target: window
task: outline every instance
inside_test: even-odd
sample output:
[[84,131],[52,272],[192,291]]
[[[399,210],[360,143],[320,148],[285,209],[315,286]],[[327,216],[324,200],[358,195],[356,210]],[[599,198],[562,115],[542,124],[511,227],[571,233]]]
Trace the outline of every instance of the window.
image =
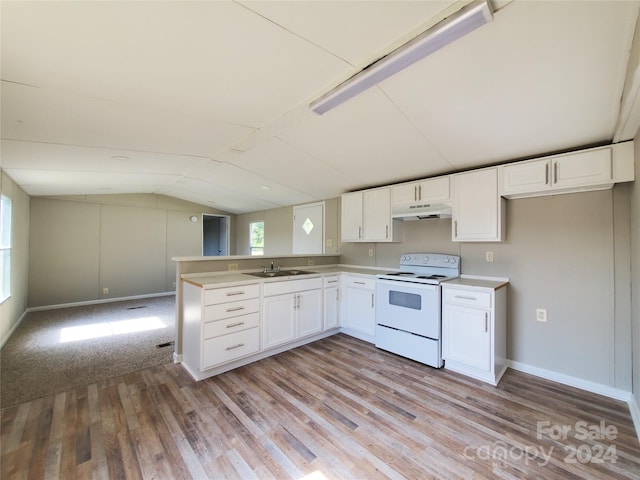
[[3,195],[0,198],[0,277],[1,281],[0,288],[0,303],[4,302],[11,294],[11,243],[12,231],[11,227],[12,221],[12,201],[7,197]]
[[264,221],[259,222],[254,222],[250,223],[250,246],[249,250],[251,255],[264,255]]

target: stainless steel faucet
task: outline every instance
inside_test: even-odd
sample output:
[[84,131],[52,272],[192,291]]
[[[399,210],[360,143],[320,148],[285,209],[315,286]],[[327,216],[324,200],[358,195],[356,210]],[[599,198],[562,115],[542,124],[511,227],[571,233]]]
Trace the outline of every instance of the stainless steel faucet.
[[274,263],[272,260],[270,263],[270,268],[269,270],[266,266],[264,267],[263,268],[263,273],[278,271],[279,273],[280,269],[280,266],[278,265],[277,264],[274,268]]

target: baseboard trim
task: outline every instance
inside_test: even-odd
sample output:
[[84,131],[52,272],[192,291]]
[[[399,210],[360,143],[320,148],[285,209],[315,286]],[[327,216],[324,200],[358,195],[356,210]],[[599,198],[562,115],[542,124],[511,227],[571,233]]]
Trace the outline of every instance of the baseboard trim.
[[173,291],[169,292],[165,292],[159,293],[138,295],[105,299],[100,299],[52,305],[33,307],[28,308],[25,313],[31,312],[42,311],[65,308],[109,303],[132,300],[169,296],[174,296],[176,292]]
[[631,400],[628,402],[631,416],[634,424],[639,443],[640,441],[640,408],[633,394]]
[[605,396],[611,398],[629,403],[633,397],[631,392],[619,389],[598,383],[586,380],[576,377],[548,370],[511,360],[507,360],[507,366],[515,370],[530,374],[569,386]]
[[519,371],[559,383],[594,393],[625,402],[628,404],[629,409],[638,439],[640,443],[640,409],[632,392],[614,388],[609,386],[548,370],[511,360],[507,360],[507,366],[515,370]]
[[7,334],[0,344],[0,349],[2,349],[17,328],[25,317],[28,312],[28,310],[24,310],[26,311],[21,315],[17,321],[7,333]]

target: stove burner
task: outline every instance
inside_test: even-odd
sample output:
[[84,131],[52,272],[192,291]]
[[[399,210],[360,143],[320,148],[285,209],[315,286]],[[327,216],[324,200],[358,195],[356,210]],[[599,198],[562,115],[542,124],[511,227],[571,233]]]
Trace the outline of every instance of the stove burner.
[[446,275],[442,275],[432,274],[434,275],[424,276],[419,276],[416,278],[425,279],[435,279],[446,278]]
[[416,275],[412,272],[396,272],[394,273],[390,273],[386,275],[393,276],[407,276]]

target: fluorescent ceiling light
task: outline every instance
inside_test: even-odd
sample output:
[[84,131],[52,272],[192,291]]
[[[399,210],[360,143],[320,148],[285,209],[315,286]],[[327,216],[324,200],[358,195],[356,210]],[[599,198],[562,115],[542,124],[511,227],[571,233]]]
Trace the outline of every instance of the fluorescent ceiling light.
[[494,15],[487,0],[473,2],[440,22],[418,36],[382,58],[373,63],[310,104],[310,109],[319,114],[323,114],[362,92],[395,74],[432,53],[440,49],[492,20]]

